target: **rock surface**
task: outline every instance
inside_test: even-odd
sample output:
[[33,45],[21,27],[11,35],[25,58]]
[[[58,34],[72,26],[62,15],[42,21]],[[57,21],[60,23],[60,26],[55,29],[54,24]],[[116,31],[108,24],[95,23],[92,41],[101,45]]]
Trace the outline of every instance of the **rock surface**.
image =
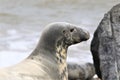
[[105,14],[104,18],[103,18],[94,34],[94,37],[91,44],[91,50],[93,57],[94,63],[96,70],[97,75],[101,78],[103,79],[101,80],[120,80],[120,4],[119,4],[115,6],[106,14]]

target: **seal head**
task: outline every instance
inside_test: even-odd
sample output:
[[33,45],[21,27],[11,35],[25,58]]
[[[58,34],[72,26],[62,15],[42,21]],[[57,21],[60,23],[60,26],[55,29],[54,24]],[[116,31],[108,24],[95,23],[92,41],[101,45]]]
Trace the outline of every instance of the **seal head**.
[[57,22],[49,24],[43,32],[42,36],[40,42],[41,40],[40,45],[45,46],[51,46],[49,47],[53,46],[51,47],[55,46],[55,45],[59,40],[63,41],[65,45],[70,46],[70,45],[78,43],[84,41],[88,40],[89,38],[90,37],[88,32],[80,28],[79,26],[64,22]]

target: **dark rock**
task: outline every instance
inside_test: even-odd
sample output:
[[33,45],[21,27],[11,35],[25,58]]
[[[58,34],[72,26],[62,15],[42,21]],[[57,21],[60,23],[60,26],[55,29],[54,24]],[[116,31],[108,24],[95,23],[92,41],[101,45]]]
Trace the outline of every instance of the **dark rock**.
[[92,63],[78,64],[72,63],[68,63],[68,67],[67,65],[68,69],[68,79],[71,80],[93,80],[93,76],[95,75],[95,71],[94,66]]
[[119,4],[115,6],[106,14],[105,14],[104,18],[103,18],[94,34],[94,35],[91,45],[91,50],[93,57],[96,73],[100,79],[101,78],[103,80],[120,80],[120,4]]

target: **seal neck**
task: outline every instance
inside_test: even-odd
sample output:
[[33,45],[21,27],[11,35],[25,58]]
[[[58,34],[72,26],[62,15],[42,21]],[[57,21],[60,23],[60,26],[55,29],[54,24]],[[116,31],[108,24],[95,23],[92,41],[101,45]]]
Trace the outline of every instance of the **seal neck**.
[[[29,59],[32,59],[43,63],[44,65],[49,67],[50,71],[53,70],[51,71],[56,71],[53,73],[58,74],[56,73],[57,71],[59,75],[58,75],[59,79],[60,80],[68,80],[67,65],[66,61],[67,57],[67,52],[68,46],[66,45],[65,44],[63,39],[58,40],[56,43],[55,43],[53,47],[54,47],[54,49],[49,46],[42,46],[38,45],[37,47],[30,56]],[[50,74],[51,76],[51,73]]]
[[67,48],[68,48],[63,42],[59,43],[59,41],[56,48],[56,62],[58,66],[59,76],[60,74],[60,80],[68,80],[68,76],[67,67],[66,58],[67,60]]

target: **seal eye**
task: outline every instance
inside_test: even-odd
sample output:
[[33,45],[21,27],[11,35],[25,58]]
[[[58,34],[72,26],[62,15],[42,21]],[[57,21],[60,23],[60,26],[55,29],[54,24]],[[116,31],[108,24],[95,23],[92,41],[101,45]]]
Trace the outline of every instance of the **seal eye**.
[[70,32],[73,32],[74,30],[74,28],[70,29]]

